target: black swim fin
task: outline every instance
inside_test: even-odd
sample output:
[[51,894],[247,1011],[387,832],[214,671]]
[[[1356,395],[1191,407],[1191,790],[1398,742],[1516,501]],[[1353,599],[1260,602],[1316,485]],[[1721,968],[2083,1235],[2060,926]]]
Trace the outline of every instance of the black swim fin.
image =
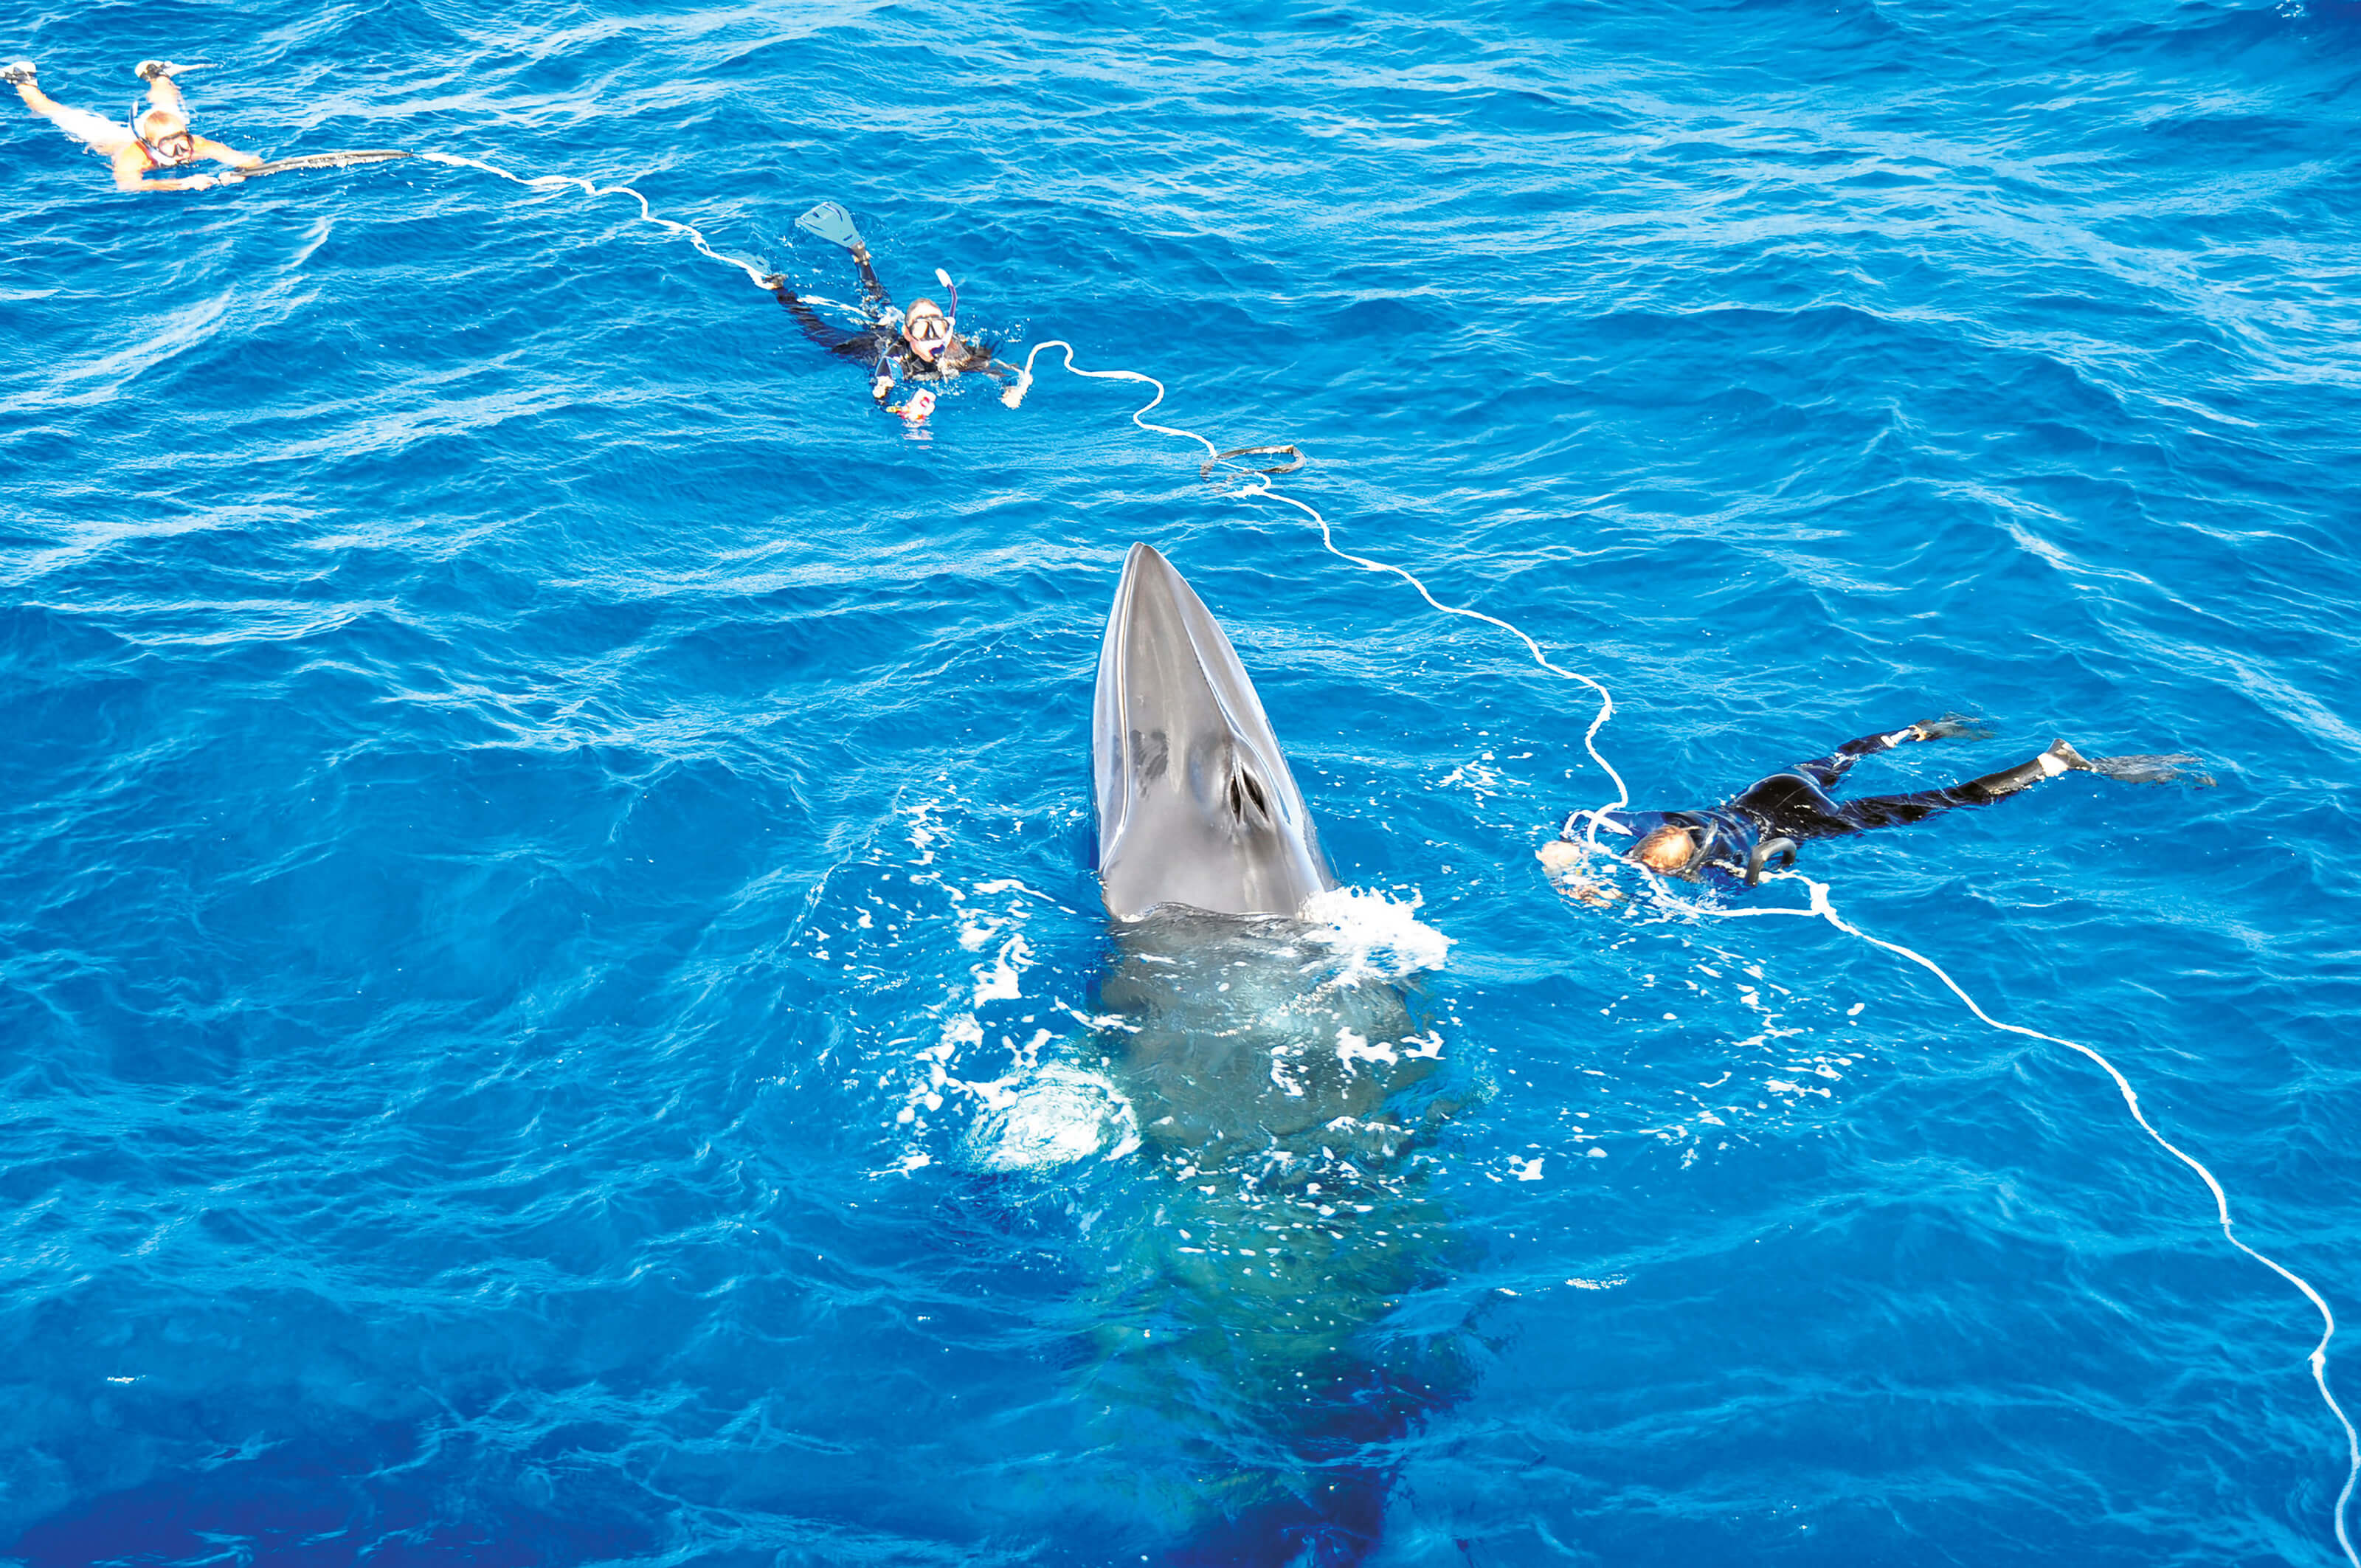
[[796,226],[849,250],[865,248],[865,244],[847,210],[835,201],[826,201],[817,204],[796,220]]
[[2197,787],[2213,787],[2215,782],[2211,775],[2187,767],[2202,760],[2194,754],[2139,754],[2108,757],[2090,757],[2085,759],[2091,771],[2120,782],[2147,784],[2159,784],[2186,779]]

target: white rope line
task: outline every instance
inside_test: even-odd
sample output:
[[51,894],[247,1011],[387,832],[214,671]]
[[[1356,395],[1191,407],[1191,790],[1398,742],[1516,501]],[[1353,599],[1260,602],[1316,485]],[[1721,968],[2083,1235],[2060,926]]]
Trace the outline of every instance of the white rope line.
[[1205,447],[1209,459],[1219,457],[1219,450],[1213,442],[1196,433],[1148,422],[1143,416],[1161,403],[1167,392],[1163,383],[1151,376],[1126,370],[1084,370],[1073,364],[1073,346],[1064,340],[1047,340],[1033,346],[1022,369],[1020,385],[1030,383],[1035,360],[1042,351],[1052,347],[1063,350],[1064,368],[1082,378],[1120,380],[1153,386],[1157,395],[1131,415],[1134,423],[1143,429],[1198,442]]
[[758,286],[763,285],[764,276],[754,265],[741,258],[724,256],[711,249],[701,232],[692,225],[654,215],[645,197],[629,185],[598,186],[587,179],[559,174],[525,178],[485,162],[455,155],[429,152],[417,155],[423,160],[449,166],[470,168],[534,190],[553,190],[573,185],[592,197],[618,194],[629,195],[640,204],[640,220],[687,237],[698,251],[711,259],[741,269]]
[[2322,1399],[2345,1432],[2349,1469],[2333,1512],[2334,1533],[2349,1564],[2361,1568],[2361,1561],[2346,1528],[2346,1511],[2357,1481],[2361,1481],[2361,1434],[2332,1393],[2326,1376],[2326,1353],[2337,1327],[2329,1303],[2309,1281],[2236,1236],[2225,1188],[2206,1166],[2164,1136],[2147,1117],[2129,1078],[2096,1049],[2082,1043],[1992,1017],[1942,967],[1913,948],[1867,934],[1840,916],[1828,901],[1828,886],[1797,872],[1781,872],[1764,880],[1799,880],[1810,890],[1810,907],[1719,909],[1674,898],[1668,901],[1690,913],[1729,918],[1785,916],[1823,919],[1839,930],[1918,965],[1938,978],[1980,1021],[1993,1029],[2066,1047],[2091,1060],[2113,1080],[2136,1123],[2155,1143],[2194,1172],[2213,1196],[2220,1230],[2229,1244],[2295,1287],[2321,1314],[2324,1332],[2307,1358]]
[[[2361,1559],[2346,1529],[2346,1509],[2361,1476],[2361,1435],[2328,1387],[2325,1357],[2336,1326],[2329,1303],[2308,1281],[2236,1236],[2225,1189],[2207,1167],[2163,1136],[2147,1118],[2130,1080],[2097,1050],[2081,1043],[1993,1018],[1938,964],[1912,948],[1869,935],[1842,918],[1828,901],[1827,885],[1796,872],[1784,872],[1764,880],[1801,880],[1811,891],[1811,907],[1719,909],[1684,901],[1658,885],[1668,904],[1695,915],[1725,917],[1793,916],[1823,918],[1839,931],[1921,966],[1937,977],[1982,1022],[1992,1028],[2072,1049],[2096,1065],[2114,1082],[2139,1129],[2201,1179],[2214,1199],[2220,1230],[2229,1244],[2294,1286],[2320,1311],[2324,1332],[2307,1359],[2322,1398],[2347,1438],[2348,1471],[2332,1514],[2335,1538],[2351,1568],[2361,1568]],[[1300,510],[1320,528],[1323,546],[1333,554],[1367,569],[1400,576],[1436,610],[1488,623],[1520,639],[1541,668],[1586,685],[1599,697],[1599,710],[1585,734],[1585,750],[1616,784],[1617,799],[1590,812],[1586,841],[1592,853],[1599,852],[1596,836],[1602,813],[1630,805],[1628,786],[1597,747],[1596,737],[1615,710],[1611,695],[1598,680],[1553,663],[1532,636],[1506,620],[1476,609],[1442,603],[1415,575],[1401,567],[1346,552],[1335,545],[1330,522],[1314,507],[1277,491],[1267,477],[1258,477],[1232,493],[1274,500]],[[1125,370],[1084,370],[1073,365],[1071,345],[1060,339],[1037,345],[1026,361],[1024,379],[1029,383],[1034,357],[1049,346],[1063,349],[1065,367],[1079,376],[1146,384],[1156,388],[1156,397],[1131,416],[1140,428],[1199,442],[1214,460],[1221,455],[1214,443],[1193,432],[1154,423],[1142,417],[1165,399],[1164,383],[1145,374]]]

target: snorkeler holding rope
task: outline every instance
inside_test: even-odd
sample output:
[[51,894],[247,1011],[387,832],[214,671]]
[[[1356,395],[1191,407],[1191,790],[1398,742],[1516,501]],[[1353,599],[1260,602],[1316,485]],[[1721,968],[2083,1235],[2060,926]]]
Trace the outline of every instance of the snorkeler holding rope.
[[206,159],[241,170],[261,167],[265,159],[192,133],[182,96],[172,77],[175,71],[197,68],[152,60],[139,62],[135,73],[148,84],[148,108],[134,108],[126,127],[97,115],[56,103],[39,87],[34,62],[21,60],[0,68],[0,81],[14,85],[28,107],[110,162],[115,185],[125,191],[163,192],[207,190],[236,177],[199,174],[160,179],[148,178],[157,170],[187,166]]
[[998,361],[988,345],[972,342],[957,333],[958,291],[948,272],[938,268],[936,276],[950,295],[950,313],[931,299],[916,299],[906,312],[896,309],[876,273],[865,244],[846,210],[839,203],[826,201],[799,217],[797,225],[848,250],[860,271],[864,324],[855,331],[831,325],[788,286],[784,274],[773,273],[757,280],[794,315],[807,334],[832,354],[862,361],[872,370],[872,399],[912,423],[923,421],[934,407],[935,392],[928,386],[917,386],[902,404],[888,403],[900,383],[946,382],[965,372],[981,372],[1012,383],[1002,393],[1002,401],[1012,410],[1021,403],[1027,379],[1016,367]]
[[[1909,743],[1955,738],[1981,739],[1990,733],[1956,714],[1846,742],[1831,754],[1765,777],[1721,806],[1696,810],[1643,813],[1615,806],[1571,816],[1558,839],[1543,846],[1538,854],[1554,883],[1585,904],[1603,905],[1620,895],[1582,873],[1600,829],[1634,840],[1620,855],[1654,873],[1725,885],[1757,886],[1767,864],[1793,866],[1801,843],[1914,823],[1952,809],[1990,804],[2070,772],[2088,772],[2125,782],[2158,784],[2180,778],[2196,758],[2187,753],[2086,758],[2062,738],[2027,762],[1952,785],[1905,794],[1838,800],[1828,793],[1859,760]],[[2192,782],[2210,786],[2213,779],[2200,773]]]

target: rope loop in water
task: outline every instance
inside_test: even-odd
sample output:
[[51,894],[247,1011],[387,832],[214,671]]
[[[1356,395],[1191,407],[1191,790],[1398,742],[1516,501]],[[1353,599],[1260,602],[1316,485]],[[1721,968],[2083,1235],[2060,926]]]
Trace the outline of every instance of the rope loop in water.
[[742,270],[756,286],[764,286],[765,274],[752,262],[714,251],[700,230],[690,225],[655,215],[645,197],[631,186],[620,184],[600,187],[588,179],[566,175],[523,177],[482,161],[456,155],[430,152],[416,155],[423,160],[447,166],[472,169],[535,191],[550,191],[572,186],[593,197],[620,194],[630,196],[640,205],[639,220],[686,237],[697,251],[713,260]]

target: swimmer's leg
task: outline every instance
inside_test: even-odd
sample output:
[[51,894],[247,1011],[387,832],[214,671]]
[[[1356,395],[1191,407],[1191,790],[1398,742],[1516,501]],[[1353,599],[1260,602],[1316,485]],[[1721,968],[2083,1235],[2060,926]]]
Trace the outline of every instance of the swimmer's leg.
[[102,156],[110,156],[131,144],[133,137],[125,126],[91,113],[57,103],[41,89],[32,72],[30,62],[17,62],[0,72],[14,85],[28,108]]
[[1797,764],[1795,769],[1825,787],[1835,784],[1861,757],[1878,754],[1901,744],[1952,738],[1982,739],[1990,733],[1961,715],[1948,714],[1941,718],[1917,722],[1895,731],[1864,737],[1847,742],[1828,757]]
[[170,68],[167,62],[153,60],[140,61],[136,73],[148,82],[148,101],[151,107],[166,110],[186,119],[187,111],[180,90],[168,73]]
[[2061,738],[2038,755],[2013,767],[1947,787],[1896,795],[1866,797],[1839,804],[1839,812],[1859,829],[1910,824],[1955,808],[1990,804],[2069,771],[2099,771]]

